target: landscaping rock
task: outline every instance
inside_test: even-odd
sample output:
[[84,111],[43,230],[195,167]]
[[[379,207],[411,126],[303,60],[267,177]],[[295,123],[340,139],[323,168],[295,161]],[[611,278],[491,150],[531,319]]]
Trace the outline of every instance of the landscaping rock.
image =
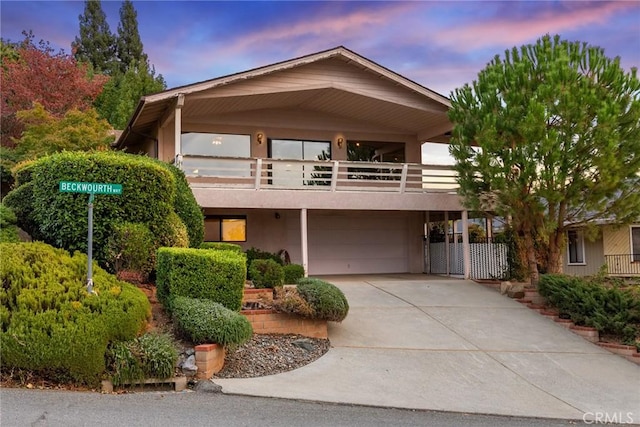
[[510,281],[505,281],[500,283],[500,293],[503,295],[507,294],[507,291],[511,288],[512,284]]
[[196,365],[196,360],[194,355],[190,355],[185,361],[182,366],[182,371],[185,375],[189,377],[194,376],[196,375],[198,368]]
[[198,392],[215,393],[221,393],[223,388],[219,385],[209,380],[201,380],[203,381],[198,381],[194,389],[194,390]]
[[313,343],[308,339],[300,339],[292,342],[292,344],[303,349],[307,351],[313,351],[314,347]]

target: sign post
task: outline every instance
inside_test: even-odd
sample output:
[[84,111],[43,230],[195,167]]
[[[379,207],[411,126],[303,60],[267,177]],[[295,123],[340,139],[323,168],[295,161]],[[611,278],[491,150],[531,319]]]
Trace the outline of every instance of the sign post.
[[66,181],[59,181],[59,191],[71,193],[84,193],[89,194],[88,207],[88,245],[87,254],[88,258],[87,273],[87,291],[92,294],[93,291],[92,257],[93,235],[93,203],[96,194],[113,195],[122,195],[122,184],[97,183]]

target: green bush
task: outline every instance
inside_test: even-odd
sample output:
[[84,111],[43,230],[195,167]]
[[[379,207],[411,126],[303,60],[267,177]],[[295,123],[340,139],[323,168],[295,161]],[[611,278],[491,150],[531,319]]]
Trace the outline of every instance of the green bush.
[[[103,267],[109,264],[107,240],[112,236],[114,225],[127,222],[145,224],[153,234],[155,247],[172,245],[189,246],[188,233],[193,233],[195,240],[202,226],[194,207],[195,200],[188,186],[184,189],[184,182],[175,180],[178,173],[171,166],[150,158],[118,152],[62,152],[36,160],[15,171],[20,185],[7,195],[7,204],[17,213],[19,220],[18,225],[35,238],[72,252],[77,250],[87,252],[87,208],[88,198],[87,194],[61,193],[58,188],[60,181],[106,182],[122,184],[123,190],[121,195],[96,195],[94,202],[94,257]],[[176,194],[179,187],[181,195]]]
[[[247,263],[247,269],[249,270],[251,264],[254,260],[259,259],[270,259],[276,262],[281,265],[284,265],[282,258],[277,254],[265,251],[252,247],[246,251]],[[250,272],[249,273],[248,279],[253,279]]]
[[171,301],[175,296],[180,296],[213,300],[232,310],[240,311],[246,274],[246,266],[244,254],[231,251],[217,251],[186,248],[160,248],[157,253],[157,261],[156,282],[158,299],[170,310],[172,309]]
[[304,299],[303,299],[295,288],[280,288],[276,290],[276,295],[273,301],[273,307],[276,311],[289,314],[296,315],[308,318],[315,318],[315,309]]
[[200,249],[227,250],[235,251],[241,253],[243,253],[242,247],[238,244],[222,242],[205,242],[200,245]]
[[553,274],[541,275],[539,286],[539,291],[541,295],[546,297],[550,304],[556,307],[562,315],[570,317],[576,324],[594,327],[602,333],[616,335],[629,342],[633,342],[638,331],[635,324],[640,322],[640,299],[630,291],[621,289],[614,284],[608,287],[599,281],[591,281],[580,278]]
[[283,266],[284,274],[284,280],[286,284],[293,284],[297,283],[297,281],[305,276],[305,271],[303,266],[298,264],[289,264]]
[[251,262],[249,269],[249,275],[252,279],[253,284],[255,288],[275,288],[283,285],[285,277],[283,267],[279,264],[271,259],[256,259]]
[[112,381],[116,386],[128,383],[137,383],[146,378],[156,378],[165,379],[173,376],[175,367],[178,357],[178,353],[170,336],[165,334],[147,333],[132,340],[115,342],[110,345],[107,351],[107,371]]
[[185,226],[188,237],[189,247],[198,248],[203,241],[204,233],[204,217],[201,209],[196,201],[194,196],[184,174],[181,170],[174,166],[166,163],[161,163],[173,174],[176,186],[176,196],[174,204],[175,211]]
[[0,356],[4,367],[26,369],[37,372],[47,377],[62,377],[89,384],[95,384],[105,369],[105,353],[109,342],[132,339],[145,329],[147,320],[150,316],[150,305],[146,296],[133,285],[119,281],[96,265],[93,271],[94,289],[97,294],[88,294],[86,290],[87,257],[79,252],[71,256],[66,251],[39,243],[0,243],[3,260],[0,266],[0,280],[3,285],[0,289]]
[[108,242],[108,246],[109,250],[108,259],[114,261],[113,270],[118,272],[123,270],[136,272],[146,277],[151,271],[155,264],[155,250],[153,236],[149,229],[145,224],[135,223],[124,223],[114,225],[113,230],[113,234]]
[[348,302],[342,291],[334,285],[323,280],[312,278],[303,278],[298,281],[297,290],[299,294],[314,309],[314,318],[331,321],[340,322],[346,318],[349,310]]
[[5,206],[4,204],[0,203],[0,242],[11,243],[19,242],[18,229],[16,225],[17,221],[16,215],[11,208]]
[[251,325],[246,317],[211,300],[182,297],[178,296],[173,299],[172,305],[174,322],[179,332],[195,344],[216,343],[226,346],[240,345],[249,340],[253,333]]

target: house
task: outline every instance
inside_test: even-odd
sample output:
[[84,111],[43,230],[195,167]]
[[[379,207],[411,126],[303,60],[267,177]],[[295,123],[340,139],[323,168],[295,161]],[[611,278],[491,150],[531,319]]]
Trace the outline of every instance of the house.
[[[425,236],[429,221],[460,220],[466,224],[467,215],[456,192],[455,174],[449,167],[422,165],[421,147],[424,142],[447,143],[452,124],[448,119],[449,99],[343,47],[332,49],[239,73],[176,88],[142,98],[126,128],[116,143],[117,148],[175,163],[183,170],[205,215],[205,240],[236,242],[246,249],[252,247],[273,252],[287,250],[292,262],[302,264],[309,274],[419,273],[425,272]],[[465,271],[469,276],[468,237],[465,232]]]
[[617,225],[609,221],[602,221],[596,225],[595,237],[589,236],[585,227],[573,227],[568,229],[567,234],[566,262],[564,268],[565,273],[578,276],[595,275],[605,264],[608,275],[624,277],[640,276],[640,223],[624,226]]

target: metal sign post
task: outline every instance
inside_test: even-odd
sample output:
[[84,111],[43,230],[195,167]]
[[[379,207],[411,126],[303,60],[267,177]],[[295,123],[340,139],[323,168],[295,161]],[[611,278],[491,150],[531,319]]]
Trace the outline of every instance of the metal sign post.
[[93,294],[92,256],[93,252],[92,248],[93,244],[93,203],[96,194],[117,195],[122,195],[122,184],[95,183],[64,181],[59,181],[59,192],[84,193],[89,194],[88,207],[88,245],[87,254],[88,258],[87,273],[87,291]]

